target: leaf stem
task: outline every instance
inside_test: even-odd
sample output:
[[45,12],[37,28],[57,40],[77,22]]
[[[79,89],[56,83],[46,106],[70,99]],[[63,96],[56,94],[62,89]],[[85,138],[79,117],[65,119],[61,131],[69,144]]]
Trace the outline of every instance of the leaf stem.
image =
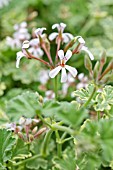
[[44,140],[42,144],[42,156],[46,157],[47,155],[47,151],[50,138],[53,132],[51,129],[49,129],[45,136]]
[[94,95],[96,91],[96,86],[95,86],[89,98],[86,102],[87,103],[84,103],[83,107],[87,107]]

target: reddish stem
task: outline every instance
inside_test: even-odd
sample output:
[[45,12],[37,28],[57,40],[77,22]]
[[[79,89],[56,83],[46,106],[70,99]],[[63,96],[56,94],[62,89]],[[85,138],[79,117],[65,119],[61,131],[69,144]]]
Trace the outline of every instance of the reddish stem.
[[43,44],[41,45],[47,56],[51,65],[53,65],[53,63],[50,53],[47,49],[45,45],[45,43],[41,43]]
[[56,59],[55,60],[57,63],[58,59],[58,52],[60,48],[61,43],[61,39],[62,38],[58,37],[57,46],[56,55]]
[[28,59],[32,59],[32,58],[37,60],[41,62],[51,68],[50,64],[44,60],[36,57],[34,56],[26,50],[24,49],[22,49],[23,53],[27,56]]

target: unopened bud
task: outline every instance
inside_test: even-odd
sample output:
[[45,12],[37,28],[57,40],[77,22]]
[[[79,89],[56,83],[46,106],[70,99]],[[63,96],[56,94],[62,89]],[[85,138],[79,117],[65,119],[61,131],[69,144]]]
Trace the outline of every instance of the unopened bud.
[[36,135],[37,129],[38,131],[37,125],[32,131],[33,136],[35,133]]
[[34,136],[31,134],[29,134],[29,141],[33,142],[32,141],[34,140]]
[[22,133],[20,132],[18,132],[18,136],[22,139],[24,139],[24,137]]
[[99,69],[100,65],[99,61],[97,61],[94,68],[93,74],[93,78],[96,79],[98,78]]
[[34,139],[35,138],[39,137],[42,133],[46,131],[48,129],[45,127],[43,128],[42,128],[34,135]]
[[88,56],[86,54],[84,62],[86,70],[87,69],[91,74],[92,72],[92,64]]
[[27,40],[26,39],[23,43],[22,48],[26,49],[29,48],[29,41]]
[[42,103],[43,103],[43,98],[40,94],[39,96],[39,102]]
[[101,62],[103,66],[106,62],[106,51],[104,50],[101,56],[100,62]]

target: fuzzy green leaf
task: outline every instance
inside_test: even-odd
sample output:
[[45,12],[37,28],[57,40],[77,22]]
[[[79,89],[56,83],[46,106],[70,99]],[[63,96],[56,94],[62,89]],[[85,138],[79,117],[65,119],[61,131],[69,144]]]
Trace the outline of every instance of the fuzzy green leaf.
[[11,158],[12,154],[12,150],[16,141],[16,139],[12,137],[12,132],[8,131],[5,129],[0,129],[0,163],[3,164],[4,163]]
[[47,170],[47,161],[44,159],[40,157],[41,158],[37,158],[33,160],[28,161],[26,165],[26,167],[32,170],[40,170],[40,168]]
[[7,102],[7,108],[6,112],[11,121],[18,121],[21,116],[31,117],[35,116],[36,113],[35,112],[36,110],[40,111],[41,107],[41,105],[39,103],[39,95],[38,93],[28,92],[30,91],[26,92],[22,94],[15,97]]

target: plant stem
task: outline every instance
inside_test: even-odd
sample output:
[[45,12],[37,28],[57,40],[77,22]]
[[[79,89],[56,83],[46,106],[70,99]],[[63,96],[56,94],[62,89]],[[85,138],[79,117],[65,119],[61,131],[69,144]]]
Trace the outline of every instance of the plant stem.
[[59,125],[57,124],[53,124],[52,127],[53,130],[58,130],[66,132],[71,135],[74,135],[74,131],[68,127]]
[[94,95],[96,91],[96,87],[95,86],[89,98],[83,106],[83,107],[87,107]]
[[46,157],[47,156],[47,152],[49,141],[53,131],[50,129],[49,129],[45,136],[42,146],[42,156]]
[[58,94],[57,89],[57,75],[55,78],[54,90],[55,94],[55,98],[57,101],[57,92]]
[[49,60],[49,61],[53,67],[53,62],[49,51],[47,49],[45,43],[42,43],[42,47],[44,50]]
[[61,157],[62,153],[62,145],[59,133],[58,134],[58,130],[55,131],[56,137],[57,147],[57,151],[58,157]]
[[97,114],[98,122],[100,119],[100,111],[98,111]]
[[56,55],[55,63],[57,63],[58,59],[58,52],[60,48],[61,42],[61,38],[58,38],[57,46]]
[[45,121],[43,117],[39,114],[38,113],[38,117],[42,120],[41,121],[51,128],[51,125],[47,122]]

